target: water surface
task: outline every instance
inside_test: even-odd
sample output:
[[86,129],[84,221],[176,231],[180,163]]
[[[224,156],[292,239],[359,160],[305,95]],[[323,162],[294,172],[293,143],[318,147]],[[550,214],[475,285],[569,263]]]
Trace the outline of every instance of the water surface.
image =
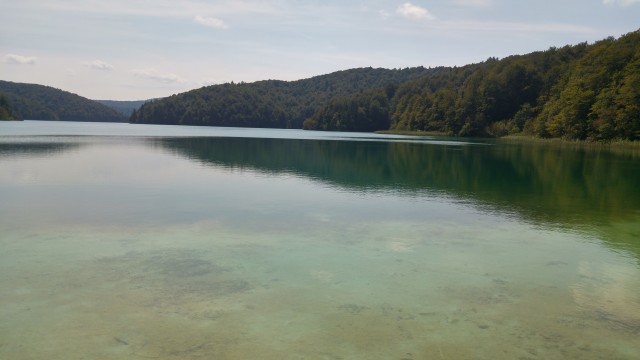
[[637,154],[596,149],[434,138],[274,130],[25,121],[0,124],[0,358],[15,359],[529,359],[635,359],[640,357],[640,160]]

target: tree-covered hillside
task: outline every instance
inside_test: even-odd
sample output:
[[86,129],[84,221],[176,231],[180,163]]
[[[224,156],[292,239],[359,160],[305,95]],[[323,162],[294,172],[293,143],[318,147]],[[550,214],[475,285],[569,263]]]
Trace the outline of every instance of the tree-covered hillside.
[[552,48],[543,52],[537,52],[522,56],[513,56],[500,60],[491,58],[482,63],[451,69],[448,73],[403,84],[399,88],[392,100],[391,129],[438,131],[464,136],[504,135],[509,132],[516,132],[521,130],[525,122],[535,115],[536,108],[550,96],[552,88],[564,75],[576,60],[585,54],[588,45],[584,43],[576,46],[567,46],[560,49]]
[[8,104],[8,102],[6,98],[3,93],[2,95],[0,92],[0,120],[13,120],[13,118],[11,110]]
[[[585,43],[499,59],[491,58],[484,62],[460,67],[389,69],[364,68],[347,70],[296,81],[269,80],[249,83],[215,85],[148,102],[124,102],[102,101],[112,107],[64,91],[45,86],[0,81],[0,118],[76,121],[125,121],[126,113],[138,105],[142,106],[130,115],[130,122],[169,124],[250,127],[299,128],[318,130],[362,131],[388,130],[435,131],[458,136],[501,136],[520,132],[536,136],[586,140],[640,140],[640,29],[616,39],[611,37],[592,44]],[[119,112],[113,109],[125,106]]]
[[[640,139],[640,30],[615,39],[609,38],[590,45],[586,43],[497,60],[492,58],[484,62],[427,75],[419,79],[402,83],[388,100],[390,104],[388,116],[389,128],[399,130],[437,131],[459,136],[500,136],[512,133],[523,132],[541,137],[558,137],[583,140]],[[334,99],[306,122],[305,129],[349,130],[334,120],[346,118],[356,121],[351,114],[354,110],[358,114],[367,109],[378,106],[379,97],[363,102],[361,94]]]
[[589,48],[585,55],[578,60],[552,90],[548,100],[540,108],[540,115],[531,123],[533,132],[541,136],[564,137],[575,139],[608,139],[612,138],[627,139],[640,139],[640,30],[617,39],[610,38],[600,41]]
[[43,85],[29,84],[0,81],[0,92],[5,95],[13,117],[17,119],[44,120],[77,121],[114,122],[125,122],[126,118],[113,109],[93,101],[71,93]]
[[541,137],[558,137],[583,140],[640,139],[640,30],[615,39],[608,38],[593,44],[584,43],[500,59],[491,58],[484,62],[461,67],[426,69],[421,67],[401,70],[392,70],[365,68],[349,70],[292,82],[270,80],[250,83],[216,85],[195,90],[143,105],[130,119],[133,123],[150,123],[254,127],[299,128],[318,130],[364,131],[387,130],[436,131],[458,136],[499,136],[522,132]]
[[389,114],[390,98],[398,85],[390,84],[385,87],[386,92],[381,89],[374,89],[348,96],[336,97],[330,100],[328,104],[317,111],[303,123],[304,129],[370,132],[389,128]]
[[248,83],[215,85],[176,95],[146,104],[132,115],[131,123],[148,123],[225,126],[278,128],[302,128],[303,121],[311,116],[331,99],[335,97],[359,93],[370,89],[381,88],[389,84],[398,84],[430,74],[438,73],[444,69],[429,69],[419,67],[397,70],[365,68],[348,70],[292,82],[271,80]]

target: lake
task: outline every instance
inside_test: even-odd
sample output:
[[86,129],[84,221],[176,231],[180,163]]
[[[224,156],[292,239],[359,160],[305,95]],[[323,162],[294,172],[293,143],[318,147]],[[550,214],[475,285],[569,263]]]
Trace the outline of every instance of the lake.
[[640,359],[640,153],[570,145],[526,144],[501,141],[280,130],[26,121],[0,123],[0,359],[371,359]]

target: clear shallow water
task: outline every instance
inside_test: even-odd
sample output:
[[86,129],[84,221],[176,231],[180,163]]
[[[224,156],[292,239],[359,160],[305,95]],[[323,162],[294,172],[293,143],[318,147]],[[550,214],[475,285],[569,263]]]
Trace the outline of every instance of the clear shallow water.
[[273,130],[201,128],[27,121],[0,125],[0,359],[141,359],[604,359],[637,359],[640,352],[640,159],[632,154],[615,154],[601,150],[493,143],[458,142],[447,139]]

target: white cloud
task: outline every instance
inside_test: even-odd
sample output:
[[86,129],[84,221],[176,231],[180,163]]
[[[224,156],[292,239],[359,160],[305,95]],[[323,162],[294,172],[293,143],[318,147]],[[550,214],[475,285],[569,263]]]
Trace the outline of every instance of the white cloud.
[[419,6],[409,3],[405,3],[396,9],[396,13],[407,18],[416,20],[427,19],[432,19],[434,18],[428,10]]
[[91,68],[96,70],[109,71],[113,70],[114,68],[112,65],[107,63],[100,60],[95,60],[91,62],[86,64],[88,66]]
[[640,3],[640,0],[603,0],[603,3],[606,5],[617,5],[623,7],[629,6],[635,4]]
[[138,69],[131,71],[134,75],[139,77],[156,81],[167,83],[180,83],[185,81],[181,77],[175,74],[171,73],[164,73],[157,70],[157,69],[148,68],[146,69]]
[[217,18],[209,17],[203,17],[198,15],[194,19],[195,22],[201,25],[208,27],[219,29],[228,29],[228,25],[222,20]]
[[10,64],[26,64],[31,65],[35,64],[36,60],[36,57],[30,56],[24,56],[13,54],[7,54],[4,58],[5,63]]

